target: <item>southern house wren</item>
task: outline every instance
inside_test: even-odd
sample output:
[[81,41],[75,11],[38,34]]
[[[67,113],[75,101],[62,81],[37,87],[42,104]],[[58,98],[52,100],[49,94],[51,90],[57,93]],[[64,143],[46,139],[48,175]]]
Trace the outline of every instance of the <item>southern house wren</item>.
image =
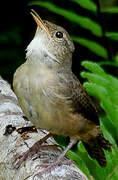
[[[26,62],[19,67],[16,71],[14,75],[13,86],[15,92],[17,96],[22,109],[27,118],[38,128],[44,129],[50,132],[50,133],[45,139],[49,137],[52,134],[68,136],[70,137],[70,143],[55,163],[56,166],[61,160],[66,153],[77,141],[81,140],[89,154],[94,160],[95,158],[102,167],[106,166],[106,160],[105,155],[103,149],[110,151],[111,149],[111,143],[105,139],[99,125],[99,120],[93,103],[83,87],[79,81],[73,73],[71,68],[72,60],[72,54],[74,50],[74,45],[69,35],[66,30],[61,27],[47,21],[42,21],[41,19],[35,11],[32,11],[32,15],[37,24],[37,29],[35,35],[33,39],[27,48],[26,58]],[[19,160],[19,165],[27,158],[29,151]],[[49,165],[48,169],[55,166],[53,165],[50,167]],[[38,143],[41,144],[42,140]]]

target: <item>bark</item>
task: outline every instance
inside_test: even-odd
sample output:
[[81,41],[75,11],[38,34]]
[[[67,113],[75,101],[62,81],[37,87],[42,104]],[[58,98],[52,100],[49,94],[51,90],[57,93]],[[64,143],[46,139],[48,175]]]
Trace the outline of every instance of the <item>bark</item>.
[[[1,78],[0,79],[0,180],[31,180],[35,179],[50,180],[76,180],[74,179],[81,180],[87,180],[87,177],[73,164],[69,166],[70,165],[61,165],[55,168],[52,172],[45,174],[40,177],[35,176],[38,172],[44,169],[44,167],[39,166],[43,163],[50,163],[54,161],[61,152],[56,148],[55,150],[45,149],[45,145],[33,158],[29,158],[17,169],[15,166],[14,160],[20,155],[27,150],[36,142],[40,139],[45,136],[47,132],[45,131],[33,129],[29,130],[28,129],[24,129],[24,127],[30,127],[32,126],[31,122],[27,121],[19,105],[16,97],[11,88],[9,84]],[[52,145],[57,143],[52,139],[54,138],[49,138],[49,140],[47,140],[45,144],[48,145],[52,144]]]

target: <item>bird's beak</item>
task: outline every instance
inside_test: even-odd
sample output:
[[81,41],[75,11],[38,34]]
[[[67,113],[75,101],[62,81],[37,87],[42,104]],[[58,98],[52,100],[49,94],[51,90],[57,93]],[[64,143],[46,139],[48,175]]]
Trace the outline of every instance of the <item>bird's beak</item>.
[[48,29],[41,18],[40,17],[32,8],[31,13],[31,14],[33,17],[38,26],[39,27],[44,30],[45,30],[45,31],[51,38],[51,35]]

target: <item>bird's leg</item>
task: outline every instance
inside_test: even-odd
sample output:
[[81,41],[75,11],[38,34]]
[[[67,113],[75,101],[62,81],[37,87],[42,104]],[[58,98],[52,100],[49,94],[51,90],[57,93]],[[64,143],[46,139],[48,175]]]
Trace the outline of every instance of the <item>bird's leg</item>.
[[[15,167],[18,168],[19,168],[24,161],[29,157],[31,157],[35,154],[37,153],[41,146],[41,144],[45,142],[48,138],[52,136],[52,134],[50,133],[44,137],[37,142],[30,148],[16,159],[15,162]],[[18,158],[18,162],[17,160]]]
[[[60,164],[62,161],[67,152],[71,149],[74,144],[76,144],[77,140],[75,139],[70,139],[70,142],[66,148],[60,155],[54,163],[48,165],[48,167],[44,169],[44,170],[35,175],[36,176],[40,176],[46,173],[48,173],[52,170],[56,168],[56,166]],[[68,162],[67,164],[69,164]],[[44,165],[45,167],[45,164]]]

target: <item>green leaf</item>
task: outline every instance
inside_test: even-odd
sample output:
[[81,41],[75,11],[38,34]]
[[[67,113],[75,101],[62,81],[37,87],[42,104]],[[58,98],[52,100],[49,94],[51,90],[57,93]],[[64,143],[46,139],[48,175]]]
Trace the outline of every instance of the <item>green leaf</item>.
[[113,86],[112,84],[113,84],[111,80],[109,82],[109,78],[105,77],[107,78],[105,78],[96,74],[91,73],[87,72],[82,72],[81,75],[83,78],[88,78],[89,81],[96,84],[97,85],[104,87],[106,90],[107,88],[107,92],[109,95],[109,100],[110,98],[111,102],[115,102],[113,103],[118,105],[118,99],[117,101],[118,97],[118,91],[116,94],[114,90],[116,88],[117,90],[118,86],[116,87]]
[[118,54],[116,54],[114,58],[114,61],[117,62],[118,62]]
[[85,60],[87,61],[82,61],[81,65],[90,71],[94,73],[99,75],[106,76],[105,72],[104,71],[97,63],[94,63],[90,61]]
[[96,4],[93,2],[89,0],[71,0],[71,1],[76,3],[80,5],[81,7],[86,9],[92,11],[96,12],[97,10]]
[[[106,89],[103,87],[94,83],[84,83],[84,86],[89,94],[92,96],[96,97],[96,98],[101,100],[102,102],[102,106],[106,113],[109,119],[109,121],[112,125],[114,129],[114,127],[118,127],[118,109],[116,105],[113,103],[109,97],[109,95]],[[116,129],[117,135],[118,133],[118,128]]]
[[95,35],[101,37],[102,35],[102,30],[100,25],[96,22],[95,22],[89,18],[84,16],[82,16],[70,10],[68,10],[58,7],[52,3],[48,1],[33,1],[28,4],[30,5],[38,5],[43,7],[46,8],[52,12],[60,15],[63,16],[70,21],[73,22],[77,23],[79,25],[84,28],[88,30]]
[[110,38],[112,40],[118,41],[118,32],[107,32],[105,33],[106,37]]
[[97,84],[103,86],[107,88],[111,85],[109,81],[107,81],[109,80],[105,78],[96,74],[95,74],[88,72],[83,72],[85,71],[81,72],[81,76],[84,78],[88,78],[89,81]]
[[118,67],[118,62],[105,61],[102,61],[97,63],[101,66],[105,66],[103,65],[107,66],[111,66]]
[[118,7],[111,7],[109,8],[101,8],[101,12],[104,13],[109,13],[113,14],[114,13],[118,13]]
[[56,142],[62,146],[62,147],[66,147],[67,146],[69,142],[69,138],[64,136],[60,136],[62,135],[58,136],[60,135],[54,135],[53,137],[56,141]]
[[83,38],[74,36],[71,36],[74,41],[84,46],[89,49],[89,50],[93,52],[97,55],[106,59],[108,58],[107,50],[102,46],[96,42]]
[[[87,90],[87,91],[90,95],[95,97],[99,99],[101,102],[102,107],[105,111],[109,119],[109,121],[112,125],[114,130],[114,128],[115,128],[118,134],[118,128],[116,128],[118,125],[118,79],[104,72],[104,70],[97,64],[92,62],[86,61],[82,63],[83,66],[90,71],[92,71],[92,73],[88,72],[83,72],[82,71],[81,76],[88,79],[89,81],[89,83],[84,83],[84,85]],[[112,134],[114,134],[113,132]]]
[[[105,73],[105,71],[96,63],[89,61],[84,61],[81,63],[82,65],[83,66],[90,71],[95,74],[100,75],[103,79],[103,77],[107,80],[109,80],[110,86],[109,84],[109,88],[112,88],[114,94],[115,91],[115,93],[118,92],[118,79],[114,77],[109,74]],[[116,98],[117,100],[117,97]]]

